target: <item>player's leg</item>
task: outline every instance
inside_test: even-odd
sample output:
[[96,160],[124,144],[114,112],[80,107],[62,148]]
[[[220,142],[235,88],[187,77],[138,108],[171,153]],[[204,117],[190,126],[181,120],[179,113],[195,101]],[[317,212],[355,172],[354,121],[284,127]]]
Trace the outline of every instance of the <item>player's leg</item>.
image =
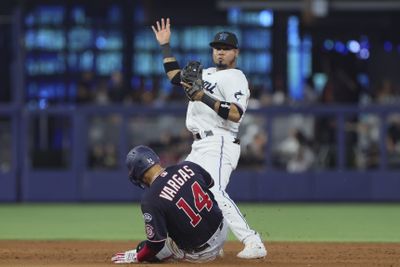
[[[221,186],[218,191],[213,191],[214,195],[216,194],[220,200],[216,202],[223,204],[223,208],[222,210],[232,232],[245,246],[243,250],[236,255],[239,257],[248,259],[261,258],[266,256],[267,252],[259,234],[251,228],[235,203],[229,196],[225,190],[228,182],[221,182]],[[220,169],[220,181],[229,181],[231,173],[236,168],[240,154],[240,146],[227,142],[223,151],[221,149],[221,157],[222,157]],[[237,160],[231,157],[236,154],[238,156]]]
[[193,156],[187,160],[196,160],[196,163],[200,165],[209,172],[214,181],[214,186],[210,189],[213,193],[216,200],[230,228],[239,241],[243,241],[249,236],[254,235],[255,231],[251,230],[247,222],[234,202],[225,191],[232,172],[236,167],[240,153],[240,146],[231,142],[228,142],[229,138],[220,136],[216,137],[208,138],[195,144],[192,155]]
[[227,237],[228,227],[228,226],[225,220],[221,228],[218,228],[214,235],[206,242],[209,246],[209,247],[202,251],[197,253],[186,253],[185,256],[185,260],[187,261],[199,263],[206,262],[208,262],[216,259],[223,248],[224,243]]
[[266,251],[264,246],[258,233],[250,228],[247,222],[237,206],[225,191],[225,189],[229,181],[231,173],[236,167],[240,153],[240,148],[237,144],[233,144],[229,138],[219,136],[202,140],[193,146],[191,155],[187,159],[195,162],[208,171],[213,179],[215,184],[211,189],[220,208],[231,230],[238,240],[245,244],[245,249],[238,254],[238,257],[245,258],[258,258],[266,256]]
[[184,253],[176,244],[172,239],[168,237],[165,242],[164,246],[161,251],[156,254],[158,255],[155,255],[156,258],[161,261],[166,261],[170,259],[178,260],[182,260],[184,257]]
[[230,229],[237,239],[244,243],[245,247],[237,256],[241,258],[245,258],[249,259],[265,257],[267,253],[264,244],[263,244],[259,234],[255,231],[251,229],[246,220],[237,206],[233,200],[229,196],[225,191],[213,187],[211,190],[228,224]]
[[[221,136],[212,136],[193,143],[191,153],[187,156],[186,160],[196,163],[209,172],[214,181],[214,187],[221,187],[224,191],[228,184],[231,172],[236,168],[240,153],[240,146],[232,143],[234,137],[230,138]],[[219,167],[223,165],[228,165],[228,167],[224,170]],[[228,171],[228,173],[224,172]]]

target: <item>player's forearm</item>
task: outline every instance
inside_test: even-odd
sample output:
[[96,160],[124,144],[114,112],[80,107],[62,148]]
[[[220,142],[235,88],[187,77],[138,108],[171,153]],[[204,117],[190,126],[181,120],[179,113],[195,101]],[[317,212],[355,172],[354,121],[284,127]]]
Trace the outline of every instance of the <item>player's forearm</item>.
[[166,43],[159,46],[161,46],[161,51],[164,59],[167,58],[173,58],[172,52],[169,42]]
[[242,114],[239,109],[236,105],[231,103],[230,106],[230,110],[228,116],[228,120],[238,123],[241,118]]
[[149,261],[154,258],[154,256],[159,252],[152,250],[147,244],[138,252],[137,257],[138,262]]
[[180,80],[181,82],[179,71],[180,73],[180,68],[179,64],[176,59],[172,54],[171,48],[168,42],[165,44],[161,45],[161,48],[163,56],[163,61],[164,69],[166,73],[168,78],[171,82],[172,83],[176,85],[180,85]]
[[137,258],[138,262],[141,262],[146,261],[151,262],[158,258],[155,256],[163,249],[165,242],[161,242],[154,244],[147,241],[143,247],[137,252]]
[[234,104],[227,102],[217,100],[209,96],[203,92],[203,94],[200,99],[201,103],[202,102],[214,110],[218,115],[224,119],[229,120],[235,122],[239,122],[240,119],[243,113],[239,107]]
[[174,77],[178,74],[179,74],[180,70],[179,65],[177,61],[174,57],[167,57],[169,58],[164,58],[163,62],[164,66],[164,69],[168,77],[168,79],[172,81]]

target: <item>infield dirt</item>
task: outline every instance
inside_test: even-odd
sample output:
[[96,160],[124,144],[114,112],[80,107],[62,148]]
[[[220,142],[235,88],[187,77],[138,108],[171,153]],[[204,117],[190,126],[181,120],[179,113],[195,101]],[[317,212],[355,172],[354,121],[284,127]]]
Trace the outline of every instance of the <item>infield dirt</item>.
[[[201,266],[305,266],[321,266],[325,267],[332,266],[400,266],[400,244],[396,243],[314,243],[292,242],[273,242],[267,243],[268,255],[265,259],[251,260],[243,260],[236,257],[237,252],[243,248],[239,242],[227,242],[224,248],[225,256],[209,263],[201,264]],[[28,266],[32,267],[41,266],[94,266],[98,267],[109,266],[136,266],[134,265],[115,265],[109,260],[114,253],[134,248],[138,242],[84,241],[0,241],[0,266]],[[143,263],[138,266],[193,266],[197,264],[172,262],[172,263],[153,264]]]

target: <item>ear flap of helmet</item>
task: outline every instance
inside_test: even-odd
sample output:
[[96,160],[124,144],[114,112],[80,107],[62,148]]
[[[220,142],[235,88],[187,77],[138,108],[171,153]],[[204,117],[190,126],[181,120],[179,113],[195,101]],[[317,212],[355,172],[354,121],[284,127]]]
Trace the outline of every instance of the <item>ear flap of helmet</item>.
[[139,187],[143,189],[145,188],[145,187],[144,183],[140,180],[140,178],[134,176],[132,171],[130,171],[129,174],[129,179],[134,185]]

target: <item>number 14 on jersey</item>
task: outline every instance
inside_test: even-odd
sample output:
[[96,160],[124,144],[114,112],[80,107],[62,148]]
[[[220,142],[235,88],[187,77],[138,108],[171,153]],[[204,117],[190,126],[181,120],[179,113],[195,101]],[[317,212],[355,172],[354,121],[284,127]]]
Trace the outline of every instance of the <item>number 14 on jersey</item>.
[[196,182],[191,186],[192,191],[194,204],[198,213],[196,213],[184,198],[181,198],[177,201],[176,205],[179,209],[183,210],[188,217],[189,217],[191,225],[194,227],[196,227],[202,219],[201,215],[199,213],[205,208],[209,211],[210,211],[213,205],[213,203],[208,193],[204,192],[200,185]]

